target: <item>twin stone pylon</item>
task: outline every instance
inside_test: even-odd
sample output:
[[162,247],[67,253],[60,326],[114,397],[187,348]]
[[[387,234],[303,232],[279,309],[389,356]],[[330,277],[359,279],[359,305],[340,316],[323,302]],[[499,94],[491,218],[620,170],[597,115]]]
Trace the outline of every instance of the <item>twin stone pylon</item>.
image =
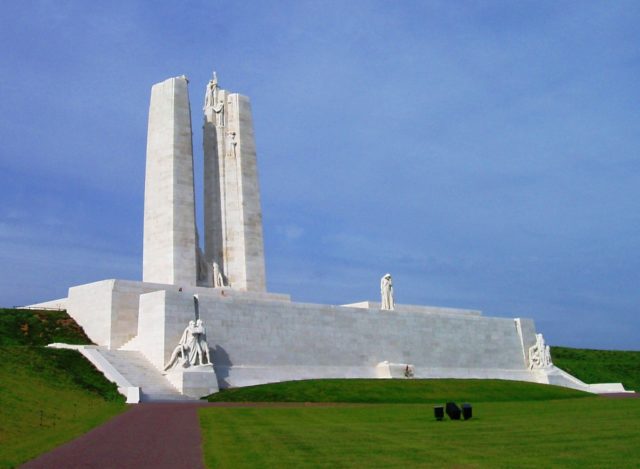
[[208,83],[205,96],[203,136],[204,154],[204,253],[200,248],[195,216],[194,172],[191,121],[187,78],[183,76],[166,80],[152,87],[149,115],[145,189],[143,263],[143,281],[186,286],[228,286],[235,289],[251,291],[266,291],[262,226],[255,146],[250,103],[247,97],[220,89],[215,75]]

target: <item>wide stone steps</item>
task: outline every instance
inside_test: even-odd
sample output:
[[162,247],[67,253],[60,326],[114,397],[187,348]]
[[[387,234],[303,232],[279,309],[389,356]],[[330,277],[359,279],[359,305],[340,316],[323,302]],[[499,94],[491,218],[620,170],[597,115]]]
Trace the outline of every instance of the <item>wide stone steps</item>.
[[100,347],[99,350],[101,355],[125,378],[133,385],[140,388],[140,397],[142,402],[172,401],[179,400],[193,400],[193,399],[182,395],[140,352],[133,351],[111,350]]

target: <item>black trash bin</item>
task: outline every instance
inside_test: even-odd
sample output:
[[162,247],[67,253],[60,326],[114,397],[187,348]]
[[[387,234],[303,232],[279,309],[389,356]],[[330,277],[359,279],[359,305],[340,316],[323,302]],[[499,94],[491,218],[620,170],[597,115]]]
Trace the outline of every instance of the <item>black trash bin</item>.
[[464,420],[467,420],[472,418],[472,408],[471,404],[467,403],[463,403],[462,406],[462,413]]
[[442,406],[434,406],[434,416],[436,420],[441,421],[444,419],[444,407]]
[[453,402],[448,402],[446,405],[446,412],[448,416],[451,420],[460,420],[461,415],[461,411],[457,404]]

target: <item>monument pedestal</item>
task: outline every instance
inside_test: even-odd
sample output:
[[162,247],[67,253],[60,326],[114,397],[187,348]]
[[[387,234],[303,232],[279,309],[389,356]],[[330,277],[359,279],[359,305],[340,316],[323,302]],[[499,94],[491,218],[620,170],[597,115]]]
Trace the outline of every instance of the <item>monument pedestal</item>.
[[186,368],[179,366],[167,373],[166,377],[178,390],[182,394],[190,397],[197,398],[203,397],[215,393],[219,391],[216,374],[212,364],[192,366]]

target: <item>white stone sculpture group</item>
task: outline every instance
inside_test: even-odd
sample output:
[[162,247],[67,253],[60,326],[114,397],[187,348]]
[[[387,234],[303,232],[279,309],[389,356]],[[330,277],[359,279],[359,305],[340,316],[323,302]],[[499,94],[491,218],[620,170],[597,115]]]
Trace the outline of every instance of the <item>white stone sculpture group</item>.
[[201,319],[195,321],[191,320],[185,329],[178,344],[172,353],[169,361],[164,369],[166,371],[172,368],[175,368],[180,365],[185,367],[212,364],[210,357],[210,351],[206,339],[206,330]]
[[381,309],[386,310],[394,310],[394,300],[393,287],[391,275],[387,273],[382,277],[381,282]]
[[551,356],[550,351],[550,347],[546,345],[542,334],[536,334],[536,344],[535,344],[529,348],[529,369],[537,369],[544,368],[552,366]]

